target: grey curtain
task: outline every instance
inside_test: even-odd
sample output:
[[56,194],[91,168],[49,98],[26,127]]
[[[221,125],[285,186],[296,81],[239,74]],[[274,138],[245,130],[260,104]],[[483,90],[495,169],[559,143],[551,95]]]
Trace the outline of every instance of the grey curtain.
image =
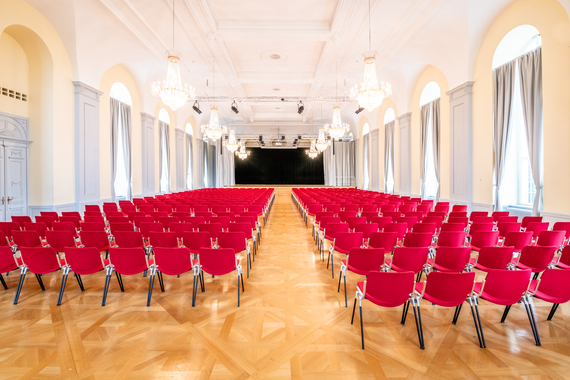
[[518,65],[520,81],[521,99],[527,140],[531,169],[536,192],[533,204],[533,215],[538,215],[542,208],[543,174],[543,122],[542,73],[541,46],[539,48],[523,56],[518,59]]
[[131,148],[131,132],[132,128],[131,115],[131,106],[121,103],[120,105],[121,119],[121,126],[123,149],[123,157],[125,165],[125,171],[127,183],[127,199],[132,199],[132,171]]
[[367,134],[363,136],[363,189],[368,191],[370,182],[369,174],[370,158],[369,139],[370,133],[367,133]]
[[437,183],[436,201],[439,201],[440,195],[440,98],[434,100],[430,103],[432,106],[431,111],[431,115],[432,123],[431,122],[432,131],[431,129],[432,134],[433,160]]
[[116,198],[115,189],[114,185],[116,180],[118,166],[119,144],[120,124],[120,107],[121,103],[117,100],[113,98],[110,98],[110,115],[111,137],[111,194],[113,202]]
[[202,166],[202,184],[203,188],[207,188],[208,186],[208,144],[205,140],[202,143],[202,161],[203,159]]
[[502,210],[500,195],[500,190],[503,178],[505,163],[508,152],[512,129],[511,127],[513,95],[514,89],[516,60],[494,69],[494,88],[493,133],[494,165],[495,208],[495,210]]
[[427,161],[428,138],[430,123],[430,113],[432,106],[431,102],[421,107],[420,120],[420,188],[420,195],[423,200],[426,196],[426,182],[428,170],[427,164],[428,160]]
[[338,142],[334,141],[334,150],[333,145],[329,146],[323,153],[323,162],[325,174],[325,186],[356,186],[355,173],[356,160],[355,147],[355,142]]
[[394,182],[395,165],[394,161],[395,153],[395,137],[394,133],[395,125],[395,120],[386,124],[385,125],[385,135],[384,168],[384,191],[387,193],[393,194],[395,185]]
[[[230,151],[226,148],[222,147],[222,154],[217,154],[216,167],[216,187],[221,188],[225,186],[235,186],[235,173],[234,158],[235,154]],[[218,147],[219,150],[219,144]]]
[[187,133],[186,136],[187,155],[186,159],[186,190],[193,190],[193,177],[194,173],[193,166],[193,136]]
[[337,186],[335,181],[336,177],[335,168],[335,155],[332,154],[332,145],[322,152],[323,156],[324,180],[325,186]]
[[216,154],[216,147],[214,143],[208,140],[208,188],[216,188],[216,163],[217,159]]
[[[161,183],[164,176],[166,183],[166,188],[162,188],[162,185],[159,185],[160,192],[170,192],[170,155],[169,132],[169,125],[159,120],[159,183]],[[165,163],[166,171],[163,167]]]

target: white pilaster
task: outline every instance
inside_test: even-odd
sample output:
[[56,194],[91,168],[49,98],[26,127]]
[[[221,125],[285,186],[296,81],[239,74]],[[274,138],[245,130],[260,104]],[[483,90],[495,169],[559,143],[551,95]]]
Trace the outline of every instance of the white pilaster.
[[397,189],[397,193],[403,195],[411,195],[411,112],[403,114],[397,118],[398,122],[399,143],[398,156],[398,167],[394,169],[399,170],[399,188]]
[[154,148],[155,122],[156,118],[149,114],[143,112],[141,113],[142,143],[142,172],[143,196],[155,196],[155,187]]
[[370,132],[371,156],[371,162],[370,164],[371,168],[370,185],[370,189],[374,191],[379,191],[379,182],[380,184],[379,175],[379,129],[377,128]]
[[185,165],[184,155],[185,149],[184,145],[185,139],[185,132],[181,129],[175,128],[175,139],[176,171],[176,191],[182,191],[186,188],[185,184],[186,180],[186,175],[184,171]]

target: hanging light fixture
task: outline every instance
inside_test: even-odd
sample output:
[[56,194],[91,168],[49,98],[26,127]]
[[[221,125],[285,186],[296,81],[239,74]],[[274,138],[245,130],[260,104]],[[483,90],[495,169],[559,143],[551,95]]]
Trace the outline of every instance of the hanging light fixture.
[[234,152],[239,148],[239,145],[236,139],[235,132],[235,128],[232,128],[230,129],[229,138],[225,145],[226,145],[227,149],[233,153]]
[[240,141],[239,146],[240,146],[239,150],[235,152],[238,157],[243,160],[247,158],[250,154],[250,152],[245,150],[245,143],[242,141]]
[[[338,139],[342,138],[345,134],[350,132],[350,128],[348,124],[343,124],[341,119],[340,106],[338,104],[333,107],[333,114],[332,123],[324,126],[325,131],[327,131],[333,139]],[[336,98],[338,98],[338,78],[336,79]],[[338,65],[337,67],[337,77],[338,77]]]
[[206,125],[201,126],[202,133],[204,133],[207,137],[213,141],[216,141],[222,137],[227,131],[226,127],[219,124],[218,110],[215,104],[215,63],[213,63],[213,96],[214,102],[211,108],[210,122]]
[[380,105],[384,99],[390,97],[392,94],[391,86],[387,83],[382,82],[380,86],[378,84],[375,65],[376,56],[377,52],[371,50],[371,33],[370,0],[369,1],[369,51],[363,54],[365,65],[364,76],[364,80],[360,87],[360,90],[353,88],[351,92],[351,98],[358,102],[359,106],[370,112]]
[[317,142],[316,140],[315,146],[318,151],[318,152],[322,152],[326,150],[329,145],[329,143],[327,139],[326,141],[324,130],[324,128],[319,128],[319,132]]
[[310,149],[306,151],[306,154],[312,159],[316,158],[318,154],[318,152],[315,145],[317,145],[316,144],[315,140],[311,140],[311,144]]
[[175,17],[174,9],[175,1],[173,1],[173,49],[166,51],[168,61],[167,76],[165,81],[152,83],[152,93],[174,111],[185,104],[188,99],[194,98],[195,94],[195,90],[185,84],[183,86],[179,66],[181,54],[179,51],[174,50],[174,31]]

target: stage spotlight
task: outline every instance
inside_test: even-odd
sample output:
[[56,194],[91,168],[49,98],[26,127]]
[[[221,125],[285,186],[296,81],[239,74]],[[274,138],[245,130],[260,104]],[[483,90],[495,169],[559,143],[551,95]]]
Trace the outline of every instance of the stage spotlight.
[[235,101],[235,99],[232,103],[231,108],[234,113],[238,114],[239,112],[238,107],[237,109],[237,105]]
[[361,107],[355,111],[355,114],[358,114],[364,110],[364,109],[365,108]]
[[298,114],[302,114],[304,110],[304,105],[302,101],[299,101],[298,106]]
[[194,111],[199,114],[203,113],[202,112],[199,107],[199,104],[196,100],[193,106]]

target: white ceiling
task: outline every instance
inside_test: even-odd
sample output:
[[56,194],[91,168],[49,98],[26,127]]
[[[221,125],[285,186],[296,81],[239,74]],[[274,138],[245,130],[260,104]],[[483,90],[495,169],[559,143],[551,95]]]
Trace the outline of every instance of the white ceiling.
[[[196,88],[198,96],[206,92],[206,80],[210,80],[210,96],[213,61],[216,66],[216,94],[237,98],[267,96],[306,97],[335,97],[335,68],[338,64],[338,92],[341,97],[346,83],[346,93],[362,80],[362,53],[368,49],[368,0],[175,0],[176,17],[175,24],[176,49],[182,52],[182,73],[187,83]],[[379,79],[392,83],[394,99],[401,113],[406,112],[416,78],[427,65],[434,65],[444,72],[451,88],[470,80],[472,64],[483,36],[492,21],[512,0],[372,0],[372,49],[379,51],[377,68]],[[150,92],[151,82],[163,79],[166,69],[164,52],[172,47],[172,0],[26,0],[48,18],[60,34],[68,50],[77,79],[97,88],[104,71],[116,64],[122,64],[130,70],[138,84],[144,110],[153,113],[156,102]],[[304,115],[298,115],[294,103],[256,103],[239,102],[239,116],[229,111],[229,104],[220,106],[220,115],[227,124],[265,127],[283,122],[293,126],[312,125],[321,118],[321,103],[306,104]],[[355,103],[346,103],[342,106],[346,121],[354,125]],[[330,118],[332,103],[324,103],[323,115]],[[182,117],[192,114],[191,105],[179,110]],[[273,53],[283,57],[277,60],[270,58]]]

